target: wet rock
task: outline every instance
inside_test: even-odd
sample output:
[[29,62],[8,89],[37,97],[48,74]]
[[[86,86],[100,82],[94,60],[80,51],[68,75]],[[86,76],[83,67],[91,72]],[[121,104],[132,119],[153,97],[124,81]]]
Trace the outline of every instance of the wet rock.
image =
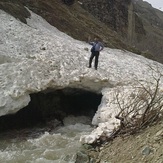
[[92,147],[92,146],[88,144],[83,144],[83,147],[88,150],[93,148]]
[[142,154],[147,156],[148,155],[152,152],[152,149],[151,148],[147,146],[148,147],[146,147],[142,150]]
[[78,152],[77,155],[75,163],[89,163],[89,158],[86,154],[82,152]]

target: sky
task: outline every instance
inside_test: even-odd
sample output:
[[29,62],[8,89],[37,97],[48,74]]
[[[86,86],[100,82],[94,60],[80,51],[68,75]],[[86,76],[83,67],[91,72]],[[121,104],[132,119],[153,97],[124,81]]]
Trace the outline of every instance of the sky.
[[163,11],[163,0],[143,0],[149,2],[153,7]]

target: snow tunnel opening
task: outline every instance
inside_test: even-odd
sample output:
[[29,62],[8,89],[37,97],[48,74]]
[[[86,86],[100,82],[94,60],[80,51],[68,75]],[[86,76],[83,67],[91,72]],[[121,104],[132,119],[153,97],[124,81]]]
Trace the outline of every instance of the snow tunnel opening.
[[68,116],[70,115],[77,116],[88,116],[92,118],[97,110],[99,105],[101,102],[102,94],[89,91],[81,89],[71,88],[64,88],[66,89],[54,90],[48,90],[41,92],[35,93],[30,95],[31,99],[31,100],[27,106],[16,113],[11,115],[7,115],[0,117],[0,131],[5,131],[11,129],[19,129],[36,126],[38,124],[46,124],[46,122],[50,120],[55,119],[59,121],[64,125],[63,123],[63,119]]

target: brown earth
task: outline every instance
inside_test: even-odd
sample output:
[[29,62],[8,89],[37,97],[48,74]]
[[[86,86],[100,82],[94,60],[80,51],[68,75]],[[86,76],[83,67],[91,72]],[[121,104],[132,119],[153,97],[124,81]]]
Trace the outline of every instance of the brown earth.
[[143,130],[138,133],[134,135],[117,137],[114,140],[107,143],[100,147],[93,149],[87,151],[94,162],[95,163],[163,163],[163,118],[160,122]]
[[0,9],[4,10],[18,19],[25,23],[27,23],[26,22],[25,18],[30,17],[29,11],[23,6],[26,6],[31,10],[45,19],[52,25],[59,29],[61,31],[67,34],[76,39],[83,41],[88,41],[88,37],[89,38],[93,39],[94,37],[98,37],[104,42],[105,46],[107,46],[111,48],[114,48],[123,49],[135,52],[135,53],[140,54],[141,52],[135,48],[132,47],[124,43],[121,39],[120,35],[115,31],[114,31],[106,25],[99,20],[93,16],[87,11],[76,1],[73,5],[69,6],[65,5],[61,0],[49,0],[45,1],[39,0],[14,0],[14,2],[11,0],[0,0]]

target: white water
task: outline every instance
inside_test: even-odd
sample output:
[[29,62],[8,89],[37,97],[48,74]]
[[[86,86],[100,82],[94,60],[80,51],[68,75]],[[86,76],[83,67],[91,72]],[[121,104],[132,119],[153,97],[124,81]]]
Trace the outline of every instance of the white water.
[[90,119],[87,117],[82,116],[80,117],[69,117],[64,120],[65,125],[63,127],[59,127],[56,129],[50,132],[46,131],[46,128],[39,129],[41,128],[26,129],[19,131],[13,131],[3,134],[0,135],[0,163],[75,163],[76,155],[76,154],[81,148],[81,144],[79,141],[81,135],[90,133],[93,129],[90,125]]

